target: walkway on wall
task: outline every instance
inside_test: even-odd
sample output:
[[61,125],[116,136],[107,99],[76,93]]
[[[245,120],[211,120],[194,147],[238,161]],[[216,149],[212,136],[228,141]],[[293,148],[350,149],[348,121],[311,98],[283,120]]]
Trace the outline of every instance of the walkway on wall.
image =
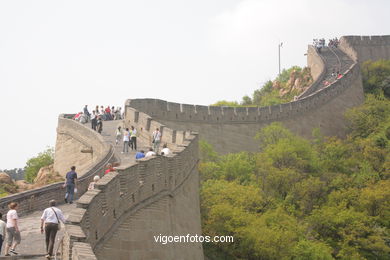
[[[27,215],[19,216],[20,218],[19,223],[21,232],[22,240],[21,244],[17,247],[17,252],[21,255],[17,257],[4,257],[2,253],[0,259],[44,259],[45,251],[45,239],[44,235],[40,233],[40,218],[43,211],[36,211]],[[105,141],[115,147],[115,155],[120,161],[121,165],[127,165],[135,163],[135,157],[136,151],[131,151],[130,148],[128,154],[122,154],[123,145],[122,140],[119,145],[115,145],[115,131],[118,126],[122,126],[122,120],[118,120],[116,121],[103,121],[103,130],[102,135]],[[64,212],[65,218],[69,217],[69,213],[76,205],[76,203],[72,204],[63,204],[58,207]],[[138,140],[138,150],[142,149],[146,151],[148,147],[144,140]],[[59,240],[62,238],[62,230],[58,234],[55,248],[57,248]],[[58,203],[64,203],[62,201]]]
[[300,98],[306,97],[313,93],[326,87],[327,86],[323,83],[327,80],[330,84],[337,78],[331,74],[339,72],[343,75],[354,62],[349,56],[339,49],[337,48],[323,47],[320,54],[324,61],[325,65],[325,69],[324,76],[318,84],[312,86],[308,89],[302,94],[301,94]]

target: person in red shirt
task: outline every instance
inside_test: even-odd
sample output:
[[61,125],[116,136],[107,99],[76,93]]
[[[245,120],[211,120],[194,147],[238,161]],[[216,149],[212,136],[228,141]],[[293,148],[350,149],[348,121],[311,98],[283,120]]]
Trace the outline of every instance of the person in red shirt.
[[111,113],[111,110],[109,105],[105,110],[106,113],[109,114]]
[[115,170],[113,166],[111,165],[113,164],[108,164],[107,167],[107,169],[104,174],[108,174],[110,172],[114,172]]

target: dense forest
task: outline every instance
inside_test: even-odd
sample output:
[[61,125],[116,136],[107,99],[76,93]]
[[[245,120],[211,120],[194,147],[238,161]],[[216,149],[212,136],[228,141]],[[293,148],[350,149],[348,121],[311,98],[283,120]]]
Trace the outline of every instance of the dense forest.
[[234,235],[234,243],[204,244],[205,253],[209,259],[349,259],[390,259],[390,61],[366,62],[362,67],[363,81],[366,98],[364,104],[348,111],[345,116],[349,123],[350,133],[347,138],[324,137],[318,129],[313,129],[313,137],[309,140],[293,134],[280,123],[273,123],[262,129],[255,138],[260,142],[259,151],[255,153],[243,152],[219,156],[208,143],[201,141],[201,161],[199,168],[201,175],[201,207],[203,232],[208,235]]

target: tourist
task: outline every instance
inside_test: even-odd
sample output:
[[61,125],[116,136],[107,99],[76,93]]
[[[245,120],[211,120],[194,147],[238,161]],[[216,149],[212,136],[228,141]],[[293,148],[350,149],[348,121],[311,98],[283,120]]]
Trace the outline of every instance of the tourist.
[[337,78],[338,79],[342,78],[344,76],[340,73],[338,73]]
[[88,105],[85,105],[84,109],[83,110],[84,113],[89,119],[90,115],[90,114],[88,110]]
[[131,149],[133,150],[137,150],[137,130],[133,127],[135,126],[131,126],[131,136],[130,134],[131,141],[130,139],[131,143]]
[[56,205],[56,201],[54,200],[50,200],[49,205],[50,207],[45,209],[41,217],[41,233],[45,232],[46,244],[46,251],[47,253],[46,258],[50,260],[53,255],[53,248],[55,243],[55,239],[57,232],[60,228],[60,221],[65,224],[65,219],[63,214],[61,210],[59,208],[55,207]]
[[63,186],[65,188],[66,186],[65,203],[73,204],[73,200],[75,189],[77,189],[77,174],[75,171],[76,167],[72,165],[71,170],[71,171],[66,174],[66,178],[65,182]]
[[168,156],[170,153],[171,155],[171,152],[169,148],[168,148],[166,143],[165,145],[164,143],[163,148],[161,151],[161,155]]
[[73,120],[79,121],[80,118],[83,113],[84,112],[78,112],[73,118]]
[[6,230],[6,224],[3,220],[2,217],[3,217],[1,212],[0,215],[0,253],[1,251],[3,242],[5,238]]
[[104,109],[102,105],[100,108],[100,117],[102,120],[106,120],[105,110]]
[[116,128],[116,145],[118,145],[121,139],[122,135],[122,133],[121,126],[118,126],[117,130]]
[[6,232],[7,234],[7,243],[5,249],[5,256],[10,256],[9,252],[10,252],[15,255],[19,255],[18,254],[15,250],[16,250],[16,246],[21,243],[21,238],[20,231],[18,225],[18,216],[17,211],[18,207],[18,203],[14,202],[11,202],[8,206],[10,210],[8,211],[7,216]]
[[130,137],[129,129],[127,127],[125,131],[123,134],[123,149],[122,153],[128,153],[128,149],[129,145]]
[[110,162],[107,166],[107,170],[105,170],[104,174],[108,174],[108,173],[116,171],[115,170],[115,169],[111,163]]
[[156,156],[156,154],[151,147],[150,149],[149,147],[149,151],[145,154],[145,158],[150,158],[148,157]]
[[152,133],[152,140],[153,148],[156,154],[158,153],[160,143],[161,139],[161,131],[160,133],[159,128],[155,128],[157,129]]
[[97,174],[96,176],[94,176],[92,183],[91,181],[88,187],[88,190],[92,190],[95,189],[95,184],[98,183],[96,182],[100,180],[100,178]]
[[111,117],[113,121],[115,118],[115,108],[113,105],[111,108]]
[[96,111],[94,110],[93,109],[91,116],[91,128],[96,131],[97,119]]
[[136,153],[136,157],[135,155],[136,160],[141,159],[145,157],[145,154],[143,150],[141,150],[141,151]]
[[80,116],[78,121],[83,124],[87,123],[88,122],[88,118],[83,112]]
[[115,118],[113,119],[117,120],[121,120],[122,119],[121,116],[121,108],[120,107],[116,109],[118,110],[115,111]]
[[101,134],[103,129],[103,121],[101,117],[102,116],[98,116],[97,118],[97,122],[96,125],[98,133]]

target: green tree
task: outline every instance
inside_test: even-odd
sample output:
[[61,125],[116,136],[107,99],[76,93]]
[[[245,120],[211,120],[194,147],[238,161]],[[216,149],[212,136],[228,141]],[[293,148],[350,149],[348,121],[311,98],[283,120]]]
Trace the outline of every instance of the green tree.
[[54,153],[53,148],[47,148],[46,150],[38,154],[39,155],[28,160],[24,169],[25,171],[25,180],[31,183],[32,183],[41,168],[45,166],[48,166],[54,163]]
[[237,107],[241,105],[236,101],[230,101],[222,100],[220,101],[219,101],[215,103],[210,105],[211,106],[224,106]]
[[362,71],[363,85],[365,93],[376,94],[376,95],[382,92],[385,93],[386,97],[390,98],[390,60],[384,60],[372,61],[370,60],[363,63],[362,67]]

